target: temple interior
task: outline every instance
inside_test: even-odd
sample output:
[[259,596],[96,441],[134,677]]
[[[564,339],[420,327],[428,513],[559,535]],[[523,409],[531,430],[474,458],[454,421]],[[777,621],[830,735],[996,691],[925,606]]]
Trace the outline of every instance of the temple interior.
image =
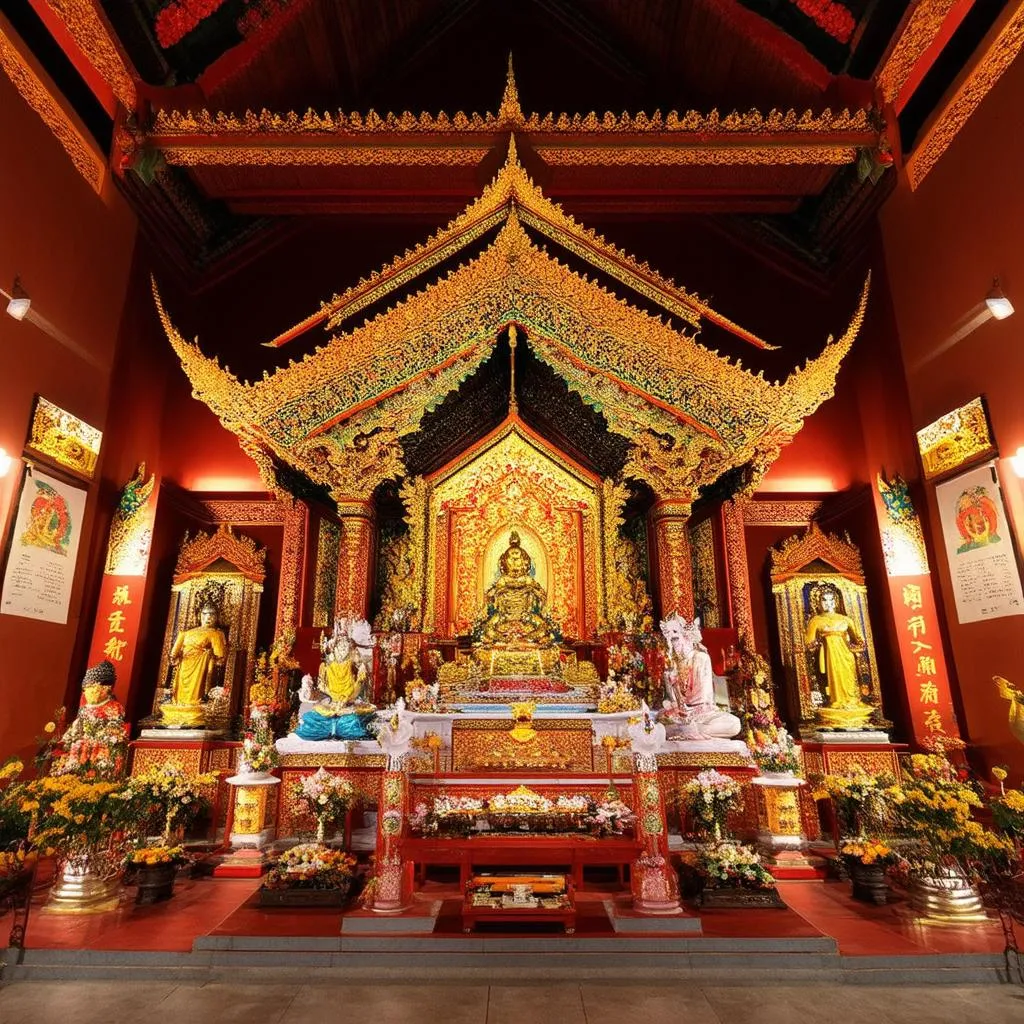
[[0,13],[0,361],[0,935],[10,948],[0,981],[67,978],[145,963],[197,971],[296,968],[315,950],[318,969],[505,967],[585,969],[709,972],[854,971],[878,984],[1006,981],[1024,917],[1024,592],[1024,353],[1013,304],[1024,301],[1021,194],[1024,3],[838,0],[458,0],[11,1]]

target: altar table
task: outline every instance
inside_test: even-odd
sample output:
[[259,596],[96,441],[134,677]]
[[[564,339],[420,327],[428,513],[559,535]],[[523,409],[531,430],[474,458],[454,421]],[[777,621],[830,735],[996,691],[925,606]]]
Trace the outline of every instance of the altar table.
[[587,835],[489,834],[459,838],[408,837],[401,843],[402,859],[414,861],[418,872],[426,865],[454,865],[460,868],[460,886],[465,890],[475,867],[511,866],[564,866],[570,870],[576,891],[584,889],[584,866],[614,866],[618,868],[620,883],[623,879],[623,866],[631,863],[641,855],[643,845],[640,840],[629,837],[598,838]]

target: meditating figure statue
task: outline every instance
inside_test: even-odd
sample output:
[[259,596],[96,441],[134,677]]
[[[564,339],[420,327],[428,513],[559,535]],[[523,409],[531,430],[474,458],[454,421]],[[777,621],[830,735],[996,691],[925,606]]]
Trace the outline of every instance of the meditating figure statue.
[[479,628],[479,642],[486,647],[504,646],[508,647],[551,646],[555,642],[557,629],[544,612],[546,601],[545,589],[531,576],[532,558],[522,546],[518,532],[512,529],[509,538],[509,545],[499,559],[500,578],[486,591],[487,605],[486,617]]
[[112,778],[122,774],[125,766],[129,728],[125,721],[125,709],[111,694],[117,678],[111,661],[105,660],[87,670],[83,679],[82,695],[78,715],[65,732],[61,740],[62,753],[51,770],[53,774],[81,774],[89,777]]
[[160,707],[164,727],[202,727],[205,723],[204,701],[217,684],[216,671],[223,663],[227,653],[227,638],[218,625],[218,610],[212,600],[205,600],[200,609],[199,624],[178,634],[171,651],[170,660],[175,667],[170,689],[170,700]]
[[833,585],[826,583],[812,589],[811,600],[815,613],[808,619],[805,630],[805,645],[810,652],[817,653],[817,666],[826,683],[828,706],[818,709],[818,716],[827,728],[864,728],[874,709],[861,700],[859,679],[855,652],[864,647],[852,618],[838,611],[839,592]]
[[322,661],[316,681],[309,674],[303,677],[299,695],[301,702],[313,702],[313,706],[302,714],[296,733],[299,738],[309,740],[341,739],[346,740],[364,739],[370,736],[365,724],[373,717],[376,708],[365,699],[365,689],[368,678],[368,670],[358,642],[361,638],[368,649],[372,644],[369,622],[338,618],[332,635],[321,640]]
[[669,738],[686,739],[731,739],[741,731],[741,722],[735,715],[719,709],[715,702],[711,657],[703,645],[699,617],[690,622],[675,613],[661,622],[660,627],[668,647],[668,657],[665,672],[667,698],[661,715]]

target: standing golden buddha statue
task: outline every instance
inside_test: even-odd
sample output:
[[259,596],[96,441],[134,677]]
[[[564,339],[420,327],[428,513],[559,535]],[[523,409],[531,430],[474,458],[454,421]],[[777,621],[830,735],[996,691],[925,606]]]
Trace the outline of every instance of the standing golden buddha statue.
[[833,585],[825,584],[812,591],[812,605],[817,608],[807,622],[805,630],[805,645],[810,652],[816,652],[818,669],[825,679],[828,701],[827,706],[819,708],[817,714],[823,726],[830,729],[863,729],[873,713],[873,708],[862,701],[860,683],[855,652],[864,647],[852,618],[838,611],[839,593]]
[[175,667],[171,684],[170,701],[160,706],[164,727],[189,728],[201,728],[205,723],[204,701],[216,684],[216,671],[224,662],[227,652],[227,638],[218,625],[218,612],[215,604],[208,599],[201,606],[198,625],[179,633],[171,651],[170,660]]

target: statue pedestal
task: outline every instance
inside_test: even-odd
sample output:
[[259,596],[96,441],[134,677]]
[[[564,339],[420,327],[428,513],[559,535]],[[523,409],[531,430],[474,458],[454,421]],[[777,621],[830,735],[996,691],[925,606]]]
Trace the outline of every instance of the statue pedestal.
[[274,839],[276,829],[268,820],[268,804],[281,780],[269,773],[236,774],[225,781],[232,787],[232,806],[229,821],[229,839],[232,849],[214,870],[214,877],[259,877],[266,868],[267,860],[264,850]]
[[825,862],[820,858],[807,855],[808,842],[803,823],[801,805],[801,790],[806,784],[805,780],[791,773],[765,773],[750,781],[757,795],[758,832],[757,842],[765,864],[776,877],[787,879],[806,879],[824,877]]

